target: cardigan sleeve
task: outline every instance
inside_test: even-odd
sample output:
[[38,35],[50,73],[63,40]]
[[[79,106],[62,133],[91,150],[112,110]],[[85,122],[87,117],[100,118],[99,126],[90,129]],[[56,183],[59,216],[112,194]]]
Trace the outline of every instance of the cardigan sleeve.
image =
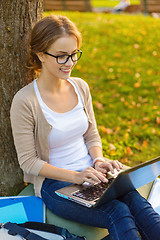
[[42,167],[46,162],[39,158],[36,151],[35,144],[34,132],[35,126],[31,105],[27,99],[24,95],[18,92],[13,99],[10,111],[10,115],[12,131],[15,146],[18,158],[19,163],[21,168],[25,173],[30,174],[37,176]]
[[89,149],[94,146],[98,146],[102,148],[102,144],[100,136],[98,131],[95,117],[93,108],[92,99],[90,92],[90,90],[88,85],[86,82],[85,94],[85,98],[84,105],[85,103],[86,112],[88,116],[89,120],[89,126],[87,131],[84,135],[84,138],[88,149]]

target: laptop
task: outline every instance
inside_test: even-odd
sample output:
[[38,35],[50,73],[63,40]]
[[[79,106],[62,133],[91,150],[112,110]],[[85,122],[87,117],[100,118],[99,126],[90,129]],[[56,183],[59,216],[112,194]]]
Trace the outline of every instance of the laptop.
[[107,172],[108,183],[100,183],[92,185],[84,184],[81,185],[73,184],[55,191],[56,194],[62,197],[80,204],[90,208],[90,207],[94,207],[99,206],[112,200],[120,197],[133,190],[143,186],[155,180],[160,174],[160,156],[133,167],[126,170],[122,170],[119,174],[115,176]]

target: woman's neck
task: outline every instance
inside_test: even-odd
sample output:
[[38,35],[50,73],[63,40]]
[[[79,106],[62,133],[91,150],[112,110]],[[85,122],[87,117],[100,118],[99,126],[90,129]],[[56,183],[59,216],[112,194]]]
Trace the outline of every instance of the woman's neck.
[[56,93],[61,92],[64,84],[64,81],[61,79],[53,78],[53,76],[46,76],[46,74],[44,75],[42,71],[41,73],[38,79],[37,78],[37,83],[40,88],[46,91],[53,92],[51,93]]

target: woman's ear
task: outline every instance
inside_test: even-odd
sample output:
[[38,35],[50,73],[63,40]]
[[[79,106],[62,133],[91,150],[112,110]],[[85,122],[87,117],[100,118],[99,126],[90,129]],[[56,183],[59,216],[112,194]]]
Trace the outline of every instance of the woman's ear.
[[37,53],[37,56],[42,63],[45,61],[45,56],[43,55],[46,55],[42,52],[38,52],[40,53]]

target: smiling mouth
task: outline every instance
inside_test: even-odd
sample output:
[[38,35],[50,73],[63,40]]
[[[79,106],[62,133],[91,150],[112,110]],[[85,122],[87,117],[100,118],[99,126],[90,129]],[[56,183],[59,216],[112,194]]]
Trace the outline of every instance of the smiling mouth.
[[71,69],[60,69],[62,72],[66,73],[70,73],[71,71]]

